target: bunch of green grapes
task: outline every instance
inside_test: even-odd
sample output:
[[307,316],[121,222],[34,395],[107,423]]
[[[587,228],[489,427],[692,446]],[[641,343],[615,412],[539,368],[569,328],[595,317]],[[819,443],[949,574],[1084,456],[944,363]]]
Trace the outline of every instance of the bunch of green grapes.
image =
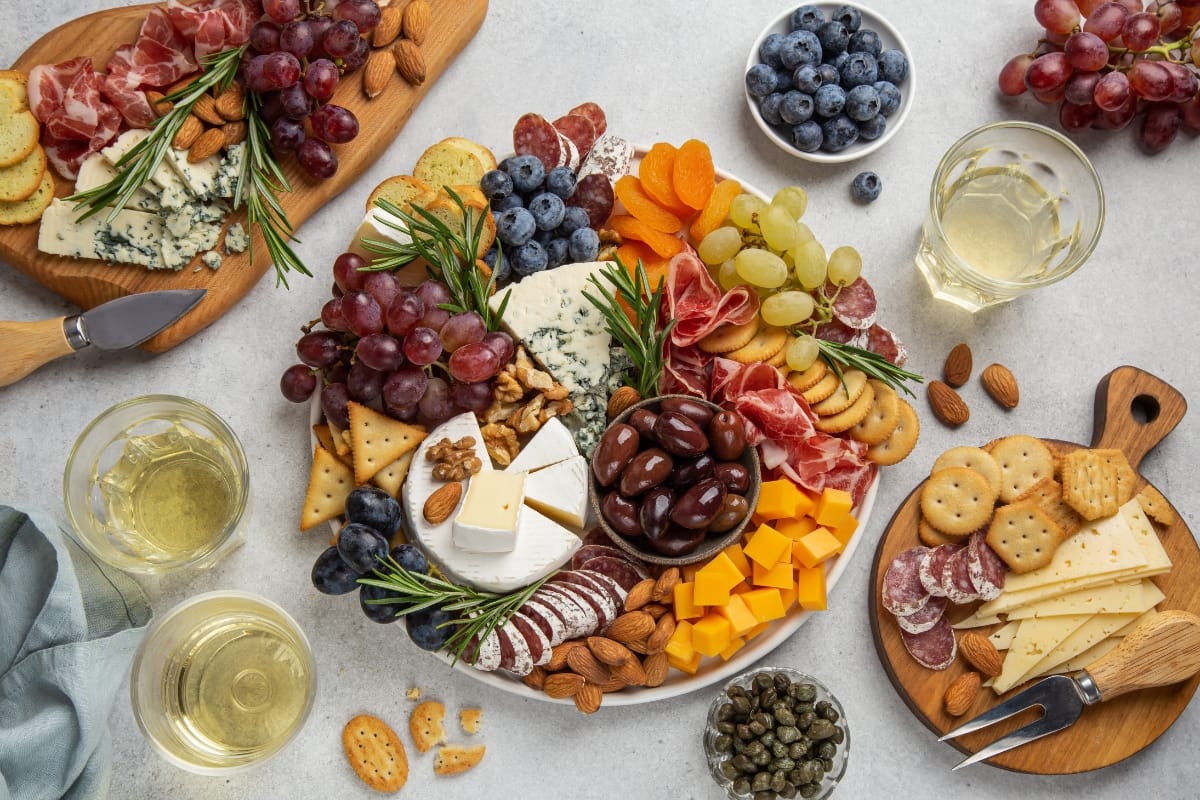
[[714,273],[717,281],[726,291],[738,285],[748,285],[756,289],[761,299],[760,315],[765,323],[793,331],[795,338],[788,345],[786,355],[789,368],[799,371],[809,368],[819,356],[819,345],[812,333],[818,325],[831,319],[831,307],[836,295],[827,295],[825,288],[827,283],[839,289],[853,283],[861,274],[862,258],[854,247],[842,246],[828,254],[807,225],[801,221],[807,206],[807,193],[800,186],[786,186],[777,191],[769,202],[749,193],[734,197],[726,224],[710,232],[698,245],[698,256]]

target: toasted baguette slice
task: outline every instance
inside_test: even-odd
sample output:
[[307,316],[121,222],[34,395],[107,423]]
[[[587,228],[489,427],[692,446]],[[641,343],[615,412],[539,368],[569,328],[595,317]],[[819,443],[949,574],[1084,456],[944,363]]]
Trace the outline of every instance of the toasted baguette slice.
[[0,166],[0,200],[9,202],[25,200],[36,193],[41,185],[47,168],[45,152],[41,147],[36,146],[24,158],[9,166]]
[[14,99],[13,111],[28,111],[27,76],[23,73],[16,70],[0,70],[0,90],[6,90]]
[[33,194],[23,200],[11,201],[0,201],[0,225],[15,225],[31,223],[39,219],[54,197],[55,185],[53,175],[49,170],[45,170],[40,184]]
[[410,210],[412,204],[424,205],[434,200],[437,195],[436,191],[427,183],[411,175],[399,175],[385,179],[370,194],[365,205],[365,210],[370,211],[375,205],[376,200],[381,198],[385,199],[406,211]]
[[[0,113],[0,167],[9,167],[26,159],[38,146],[40,127],[37,120],[29,110]],[[17,102],[7,90],[2,93],[5,104],[10,108],[16,107]],[[40,174],[34,188],[40,181]]]
[[495,158],[487,149],[461,137],[449,137],[427,148],[417,160],[413,175],[439,190],[442,186],[478,185],[482,175],[496,167]]
[[[425,207],[428,212],[444,223],[453,231],[461,231],[464,223],[462,212],[458,205],[449,197],[443,194],[437,200]],[[484,228],[475,257],[481,259],[495,239],[495,220],[487,210],[486,200],[482,205],[478,205],[463,198],[466,206],[475,210],[474,218],[477,222],[481,215],[484,221]]]

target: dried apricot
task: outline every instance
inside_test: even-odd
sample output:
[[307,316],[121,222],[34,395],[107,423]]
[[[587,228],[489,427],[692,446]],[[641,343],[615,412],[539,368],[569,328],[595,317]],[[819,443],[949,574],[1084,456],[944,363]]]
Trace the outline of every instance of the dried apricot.
[[637,170],[645,192],[660,205],[684,219],[695,211],[683,204],[675,192],[673,184],[673,173],[677,150],[674,146],[666,142],[661,142],[653,145],[643,157]]
[[660,256],[644,243],[632,239],[624,242],[617,250],[617,257],[628,272],[633,276],[638,260],[642,262],[649,280],[649,286],[652,291],[662,281],[666,279],[670,259]]
[[672,212],[664,208],[646,193],[641,182],[637,177],[628,174],[621,177],[614,186],[615,196],[623,204],[626,211],[656,230],[671,234],[677,233],[683,225],[682,220]]
[[630,215],[613,215],[609,221],[609,226],[623,237],[643,242],[661,257],[669,258],[679,253],[683,247],[683,242],[675,236],[658,231],[654,229],[642,221]]
[[710,150],[707,144],[697,139],[690,139],[679,146],[673,169],[673,186],[677,195],[684,204],[696,211],[703,208],[714,188],[715,170]]
[[721,225],[728,216],[733,199],[741,192],[741,187],[737,180],[727,179],[717,183],[700,213],[692,223],[689,232],[692,241],[698,245],[707,235]]

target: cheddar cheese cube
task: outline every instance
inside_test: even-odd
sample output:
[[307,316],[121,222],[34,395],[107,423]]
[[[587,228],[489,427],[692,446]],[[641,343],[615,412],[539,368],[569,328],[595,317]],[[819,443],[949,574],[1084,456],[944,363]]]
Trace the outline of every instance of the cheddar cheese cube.
[[699,669],[702,659],[701,653],[693,651],[692,658],[684,660],[668,654],[668,664],[672,667],[681,671],[694,675]]
[[705,609],[702,605],[696,604],[694,597],[695,584],[691,582],[681,582],[674,587],[673,594],[673,609],[675,618],[679,621],[693,619],[703,616]]
[[712,577],[727,590],[746,579],[746,575],[726,552],[722,551],[715,556],[697,572],[697,580],[703,575]]
[[802,609],[809,610],[823,610],[827,609],[826,579],[824,565],[819,565],[811,568],[798,568],[797,573],[797,583],[796,598]]
[[747,642],[761,633],[769,627],[770,623],[768,622],[761,622],[745,633],[743,637]]
[[760,623],[745,603],[741,595],[735,594],[730,596],[729,601],[725,606],[712,609],[714,613],[723,617],[730,623],[731,635],[735,637],[741,636]]
[[743,578],[749,578],[751,574],[751,566],[740,545],[735,542],[722,551],[737,568]]
[[745,639],[739,637],[731,640],[727,647],[720,652],[720,657],[726,661],[745,645]]
[[791,608],[797,599],[797,592],[798,592],[796,580],[791,580],[788,587],[779,587],[781,602],[786,613]]
[[798,567],[812,567],[823,562],[828,558],[838,553],[841,548],[841,543],[827,528],[819,527],[794,543],[792,549],[793,559]]
[[760,623],[784,617],[785,613],[780,592],[777,588],[766,587],[755,589],[740,596]]
[[839,489],[825,488],[817,500],[812,515],[820,525],[833,529],[839,526],[849,514],[852,507],[852,496],[847,492]]
[[759,588],[764,586],[785,589],[794,585],[793,564],[791,560],[786,558],[770,568],[766,568],[755,562],[753,566],[753,572],[752,583]]
[[813,506],[813,501],[788,477],[775,480],[763,482],[760,486],[759,496],[754,513],[763,520],[790,519],[806,515]]
[[843,523],[832,530],[833,535],[837,538],[840,543],[839,554],[843,552],[856,531],[858,526],[858,521],[853,515],[847,515]]
[[810,516],[804,516],[795,519],[775,521],[774,526],[777,531],[794,540],[798,540],[819,526],[816,521]]
[[768,525],[763,524],[754,533],[744,549],[744,553],[749,560],[770,568],[780,561],[791,546],[792,540]]
[[731,587],[726,581],[724,576],[717,572],[706,572],[702,570],[696,574],[693,593],[693,601],[696,605],[705,606],[724,606],[728,601]]
[[710,612],[692,624],[692,644],[695,650],[705,656],[716,656],[729,645],[732,638],[732,628],[728,620],[718,614]]
[[690,661],[695,654],[695,650],[692,643],[692,622],[682,620],[678,622],[675,630],[669,639],[664,649],[668,656],[685,662]]

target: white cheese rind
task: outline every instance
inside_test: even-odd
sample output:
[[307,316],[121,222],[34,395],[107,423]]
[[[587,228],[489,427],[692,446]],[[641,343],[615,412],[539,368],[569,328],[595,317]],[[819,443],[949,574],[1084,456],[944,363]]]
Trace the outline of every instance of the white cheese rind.
[[579,455],[575,442],[570,432],[558,417],[550,417],[504,470],[508,472],[534,472]]
[[589,490],[588,463],[585,457],[577,454],[571,457],[528,475],[525,484],[525,500],[526,504],[562,524],[574,528],[584,528],[589,506]]

